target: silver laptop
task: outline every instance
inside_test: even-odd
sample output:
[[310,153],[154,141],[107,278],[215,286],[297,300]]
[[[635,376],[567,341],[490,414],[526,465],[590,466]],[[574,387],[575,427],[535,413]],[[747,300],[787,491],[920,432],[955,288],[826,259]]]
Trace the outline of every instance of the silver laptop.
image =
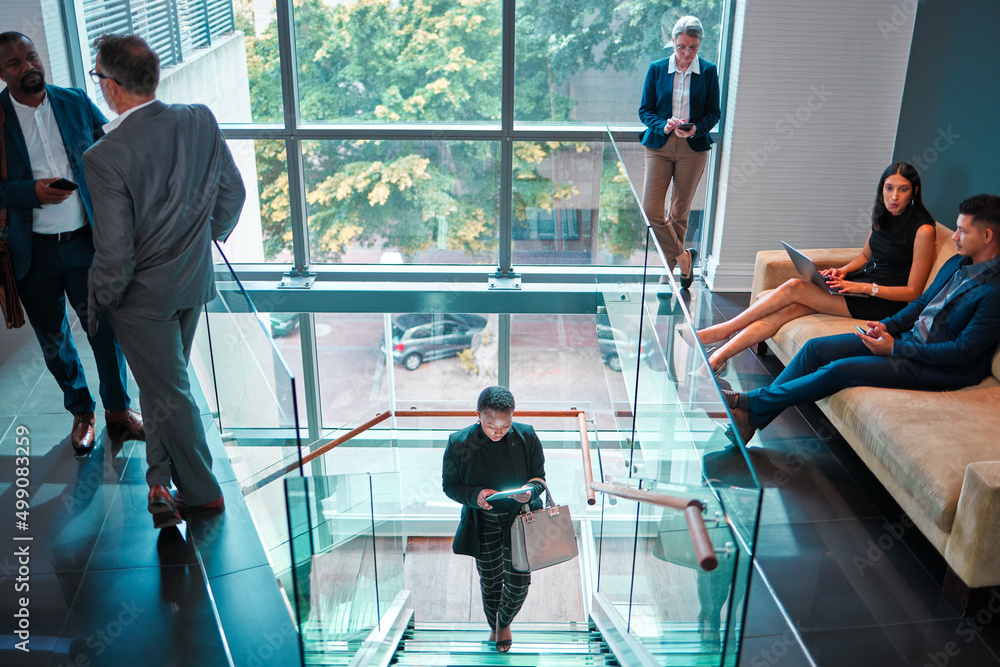
[[849,293],[844,293],[830,287],[811,259],[785,242],[781,241],[797,271],[808,279],[817,286],[831,294],[835,294],[846,297],[856,297],[867,298],[869,294]]

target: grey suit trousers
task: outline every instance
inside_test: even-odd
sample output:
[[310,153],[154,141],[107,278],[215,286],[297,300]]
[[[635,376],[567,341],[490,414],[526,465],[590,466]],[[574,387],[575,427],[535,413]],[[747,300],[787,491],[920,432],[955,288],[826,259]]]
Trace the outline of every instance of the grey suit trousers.
[[213,501],[223,494],[211,470],[212,458],[207,445],[201,414],[191,392],[188,369],[191,347],[202,308],[186,309],[169,313],[153,313],[125,307],[109,310],[112,323],[140,391],[140,401],[146,435],[147,469],[146,480],[150,487],[160,484],[170,488],[172,478],[188,505],[200,505]]

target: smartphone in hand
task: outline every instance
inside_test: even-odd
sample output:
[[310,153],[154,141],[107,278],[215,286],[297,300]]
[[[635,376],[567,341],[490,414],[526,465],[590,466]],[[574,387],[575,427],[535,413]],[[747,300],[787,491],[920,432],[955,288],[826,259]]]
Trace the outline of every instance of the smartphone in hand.
[[867,330],[863,328],[859,325],[855,326],[859,332],[863,335],[869,337],[870,337]]
[[78,185],[75,183],[64,178],[60,178],[55,181],[49,184],[49,187],[53,188],[72,192],[78,189]]
[[695,125],[689,122],[687,123],[683,123],[676,126],[676,129],[679,129],[683,131],[689,131],[694,129]]

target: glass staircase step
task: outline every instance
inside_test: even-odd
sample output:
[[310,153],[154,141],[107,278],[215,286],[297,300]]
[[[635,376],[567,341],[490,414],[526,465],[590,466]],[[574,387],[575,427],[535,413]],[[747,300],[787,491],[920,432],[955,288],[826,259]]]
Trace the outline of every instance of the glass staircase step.
[[421,665],[429,667],[439,665],[531,665],[537,667],[549,667],[577,665],[610,666],[618,664],[599,634],[583,623],[513,625],[514,645],[506,655],[496,652],[494,644],[486,640],[489,630],[485,624],[472,624],[468,625],[419,623],[405,632],[393,662],[398,665]]

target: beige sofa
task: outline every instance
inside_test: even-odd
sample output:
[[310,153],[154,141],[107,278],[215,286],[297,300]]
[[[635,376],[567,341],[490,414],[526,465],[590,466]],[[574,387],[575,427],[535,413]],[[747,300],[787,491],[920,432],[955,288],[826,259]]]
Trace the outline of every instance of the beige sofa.
[[[971,588],[1000,585],[1000,349],[992,362],[992,375],[974,387],[948,392],[927,392],[859,387],[843,390],[817,404],[927,538],[943,554],[951,570],[945,580],[955,602],[964,608]],[[796,319],[782,327],[766,345],[786,365],[808,338],[852,332],[860,320],[817,314]],[[799,276],[783,250],[758,252],[751,297],[752,301],[788,279]],[[842,265],[858,254],[859,249],[805,250],[821,269]],[[955,253],[950,230],[937,224],[937,255],[928,286],[943,263]]]

